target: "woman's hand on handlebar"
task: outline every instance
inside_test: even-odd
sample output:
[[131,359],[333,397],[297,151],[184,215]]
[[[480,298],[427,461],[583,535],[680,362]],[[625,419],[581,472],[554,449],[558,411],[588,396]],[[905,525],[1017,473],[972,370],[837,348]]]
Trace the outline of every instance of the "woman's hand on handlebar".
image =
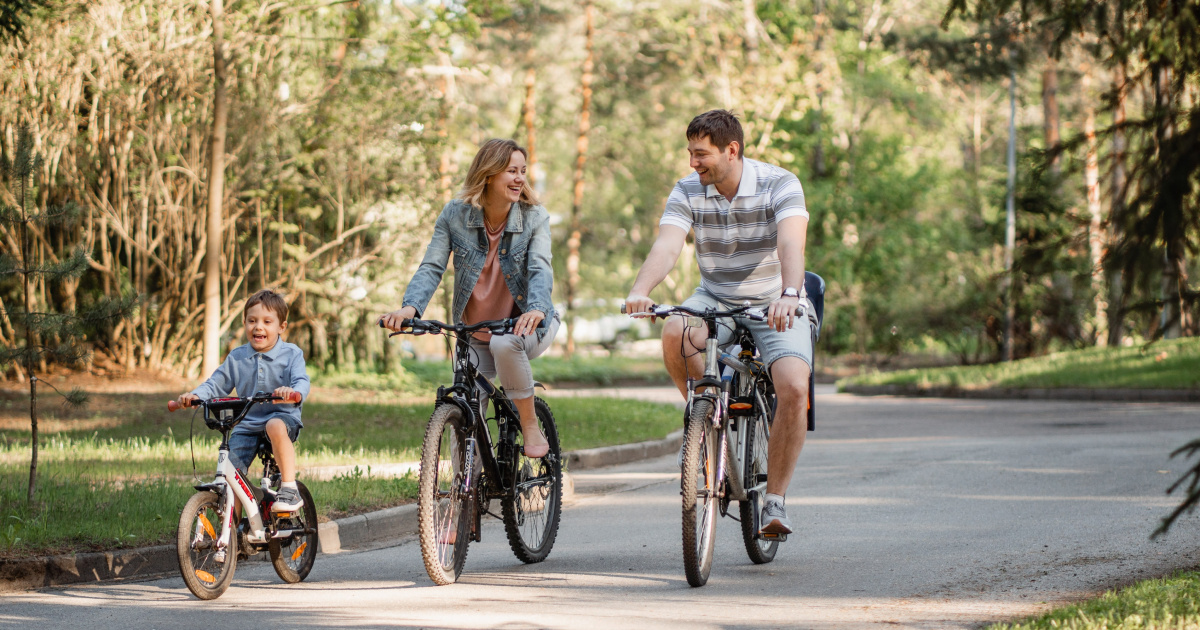
[[545,315],[542,311],[532,310],[523,314],[517,318],[513,326],[513,334],[520,335],[532,334],[540,323],[544,320]]
[[381,326],[393,332],[400,332],[404,321],[416,317],[416,311],[414,307],[410,306],[405,306],[398,310],[384,315],[380,318],[379,323]]

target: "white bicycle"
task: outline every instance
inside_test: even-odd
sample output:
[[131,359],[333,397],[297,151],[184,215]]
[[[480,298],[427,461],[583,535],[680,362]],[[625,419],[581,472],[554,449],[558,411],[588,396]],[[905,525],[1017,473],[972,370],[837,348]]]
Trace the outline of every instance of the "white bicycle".
[[[256,456],[264,463],[261,485],[252,485],[229,459],[229,434],[254,404],[280,401],[270,394],[260,393],[248,398],[227,397],[195,402],[203,408],[205,425],[222,433],[215,476],[212,482],[195,486],[197,491],[182,509],[177,535],[177,550],[181,575],[189,590],[201,600],[215,599],[226,591],[233,577],[238,561],[267,550],[278,575],[287,583],[296,583],[306,578],[313,566],[318,546],[318,526],[315,505],[310,493],[303,483],[296,482],[303,504],[298,512],[272,514],[271,507],[279,487],[280,473],[266,435],[260,439]],[[169,401],[167,410],[174,411],[181,408],[177,402]],[[300,403],[300,395],[296,394],[287,402]],[[237,520],[235,506],[240,506],[241,518]]]

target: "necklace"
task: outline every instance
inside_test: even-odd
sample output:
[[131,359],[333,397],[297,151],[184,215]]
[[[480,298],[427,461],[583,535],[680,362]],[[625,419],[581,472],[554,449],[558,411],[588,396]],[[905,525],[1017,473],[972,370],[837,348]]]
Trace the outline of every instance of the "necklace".
[[507,217],[499,223],[499,225],[494,227],[488,219],[486,213],[484,213],[484,219],[485,225],[488,231],[493,233],[501,230],[506,223]]

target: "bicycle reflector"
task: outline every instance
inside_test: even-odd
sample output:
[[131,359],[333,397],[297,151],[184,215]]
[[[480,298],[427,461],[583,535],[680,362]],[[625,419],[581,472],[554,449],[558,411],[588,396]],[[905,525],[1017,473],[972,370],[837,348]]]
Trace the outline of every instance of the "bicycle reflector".
[[742,416],[743,415],[750,415],[753,408],[753,403],[751,399],[744,397],[731,399],[729,406],[729,410],[732,415]]

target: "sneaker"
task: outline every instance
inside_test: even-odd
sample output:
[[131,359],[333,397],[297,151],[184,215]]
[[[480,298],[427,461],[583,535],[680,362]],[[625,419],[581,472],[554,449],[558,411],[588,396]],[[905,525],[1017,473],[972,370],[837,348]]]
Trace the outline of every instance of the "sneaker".
[[277,493],[276,498],[271,507],[271,511],[277,513],[281,512],[288,513],[298,512],[303,507],[303,502],[296,488],[283,487]]
[[760,533],[765,534],[779,534],[786,535],[792,533],[792,527],[789,519],[787,518],[785,509],[782,503],[775,501],[767,501],[762,510],[760,524]]

